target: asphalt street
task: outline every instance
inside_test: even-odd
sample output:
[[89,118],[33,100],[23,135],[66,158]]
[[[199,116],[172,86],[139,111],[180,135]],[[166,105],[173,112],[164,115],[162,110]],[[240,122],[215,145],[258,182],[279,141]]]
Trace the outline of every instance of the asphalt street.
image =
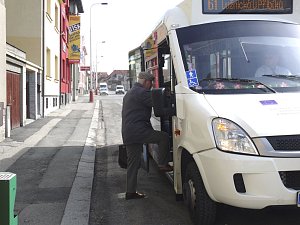
[[124,201],[126,170],[120,168],[117,163],[118,145],[122,143],[121,134],[121,114],[122,95],[96,96],[94,103],[89,103],[89,96],[82,97],[63,108],[57,110],[44,118],[36,120],[29,124],[11,131],[11,137],[0,143],[0,170],[17,174],[17,191],[14,211],[19,218],[19,225],[95,225],[103,224],[124,225],[141,224],[190,225],[189,216],[182,202],[175,202],[172,186],[165,176],[157,171],[156,166],[151,164],[150,173],[140,170],[139,177],[139,189],[146,193],[149,197],[143,201]]
[[147,194],[148,198],[140,200],[134,200],[126,201],[124,197],[126,185],[126,170],[119,167],[118,162],[118,145],[122,143],[121,134],[121,110],[122,96],[111,95],[113,96],[105,96],[101,97],[101,103],[103,111],[103,118],[105,130],[105,144],[103,148],[98,141],[95,160],[95,170],[93,188],[91,200],[90,225],[183,225],[192,225],[188,212],[182,202],[176,202],[172,185],[163,173],[159,173],[157,166],[151,160],[149,174],[144,170],[140,169],[138,179],[138,190]]
[[[124,200],[126,181],[126,171],[118,166],[118,145],[122,143],[121,134],[121,117],[122,95],[113,95],[106,96],[96,96],[93,103],[89,102],[89,96],[82,96],[77,101],[57,110],[44,118],[38,119],[23,127],[11,130],[11,136],[0,143],[0,171],[14,172],[17,176],[17,192],[14,210],[18,217],[18,225],[159,225],[192,225],[188,212],[183,202],[175,202],[175,195],[172,185],[165,175],[158,172],[157,166],[150,159],[150,172],[140,170],[138,180],[138,190],[147,194],[148,198],[140,200],[132,200],[128,201]],[[261,210],[250,210],[220,205],[215,225],[297,225],[299,220],[299,208],[269,208]]]
[[[110,96],[100,97],[101,107],[103,109],[102,120],[102,126],[105,127],[105,145],[97,145],[95,160],[95,169],[94,180],[91,199],[90,225],[189,225],[193,224],[184,203],[175,201],[175,193],[172,185],[164,174],[159,173],[155,164],[150,159],[150,170],[148,174],[145,170],[140,170],[138,180],[138,190],[147,194],[148,199],[125,201],[124,196],[126,177],[126,170],[120,168],[117,163],[118,155],[118,146],[121,142],[121,104],[122,96],[108,95]],[[293,207],[273,207],[260,210],[243,209],[220,204],[218,207],[217,217],[214,225],[297,225],[300,218],[299,208]]]

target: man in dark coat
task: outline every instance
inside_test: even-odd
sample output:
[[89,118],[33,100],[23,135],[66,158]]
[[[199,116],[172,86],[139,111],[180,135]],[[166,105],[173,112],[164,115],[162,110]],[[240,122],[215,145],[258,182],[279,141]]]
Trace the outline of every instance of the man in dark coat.
[[126,146],[127,154],[127,187],[125,199],[127,200],[132,199],[138,199],[145,198],[147,195],[136,192],[138,168],[140,168],[141,160],[141,154],[144,143],[157,143],[159,148],[159,160],[158,164],[160,170],[166,172],[172,170],[172,167],[168,165],[169,143],[169,137],[166,132],[154,130],[150,121],[152,110],[152,105],[151,90],[154,77],[152,74],[145,72],[140,72],[138,76],[138,81],[126,94],[123,99],[122,118],[122,134],[123,142]]

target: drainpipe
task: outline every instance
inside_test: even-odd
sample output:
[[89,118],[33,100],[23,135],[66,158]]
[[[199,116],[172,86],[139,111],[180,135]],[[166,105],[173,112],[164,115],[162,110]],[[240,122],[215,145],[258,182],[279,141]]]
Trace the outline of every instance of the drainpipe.
[[42,55],[42,66],[43,70],[42,75],[42,97],[42,115],[40,116],[45,117],[45,101],[44,97],[45,93],[44,88],[45,90],[45,1],[42,1],[42,13],[43,11],[42,20],[42,36],[43,34],[42,41],[42,48],[43,46]]
[[58,95],[59,95],[58,103],[58,107],[61,108],[61,95],[62,97],[61,88],[62,76],[64,72],[65,71],[62,71],[63,66],[62,63],[62,54],[63,50],[62,39],[62,21],[63,17],[62,16],[62,12],[61,12],[63,7],[65,8],[65,6],[61,6],[62,3],[60,3],[60,30],[59,32],[60,36],[59,34],[60,42],[60,49],[59,66],[60,64],[59,72],[60,76],[58,77],[60,78],[59,81],[59,91]]

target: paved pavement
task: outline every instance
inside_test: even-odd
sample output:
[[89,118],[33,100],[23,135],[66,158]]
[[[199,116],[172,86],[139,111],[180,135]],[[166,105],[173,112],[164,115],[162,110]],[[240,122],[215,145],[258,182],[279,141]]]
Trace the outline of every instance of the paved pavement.
[[[19,225],[26,224],[35,225],[88,225],[91,195],[94,172],[94,168],[96,145],[96,140],[99,147],[104,146],[105,140],[101,106],[98,100],[90,104],[88,96],[81,96],[77,101],[69,104],[64,107],[53,112],[45,117],[32,122],[25,126],[11,130],[11,136],[0,143],[0,171],[14,172],[17,171],[17,192],[15,212],[19,215]],[[37,184],[32,185],[36,176]],[[47,161],[43,156],[49,154]],[[30,181],[28,177],[32,173]],[[18,192],[19,189],[25,193]],[[70,133],[67,135],[68,128]],[[36,171],[35,167],[40,169]],[[67,140],[59,140],[64,138]],[[68,154],[72,151],[72,155]]]

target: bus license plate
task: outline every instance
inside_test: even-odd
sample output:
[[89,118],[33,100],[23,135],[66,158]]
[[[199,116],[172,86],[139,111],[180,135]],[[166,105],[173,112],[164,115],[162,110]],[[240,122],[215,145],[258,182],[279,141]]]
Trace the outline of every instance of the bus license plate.
[[297,207],[300,207],[300,192],[297,192]]

